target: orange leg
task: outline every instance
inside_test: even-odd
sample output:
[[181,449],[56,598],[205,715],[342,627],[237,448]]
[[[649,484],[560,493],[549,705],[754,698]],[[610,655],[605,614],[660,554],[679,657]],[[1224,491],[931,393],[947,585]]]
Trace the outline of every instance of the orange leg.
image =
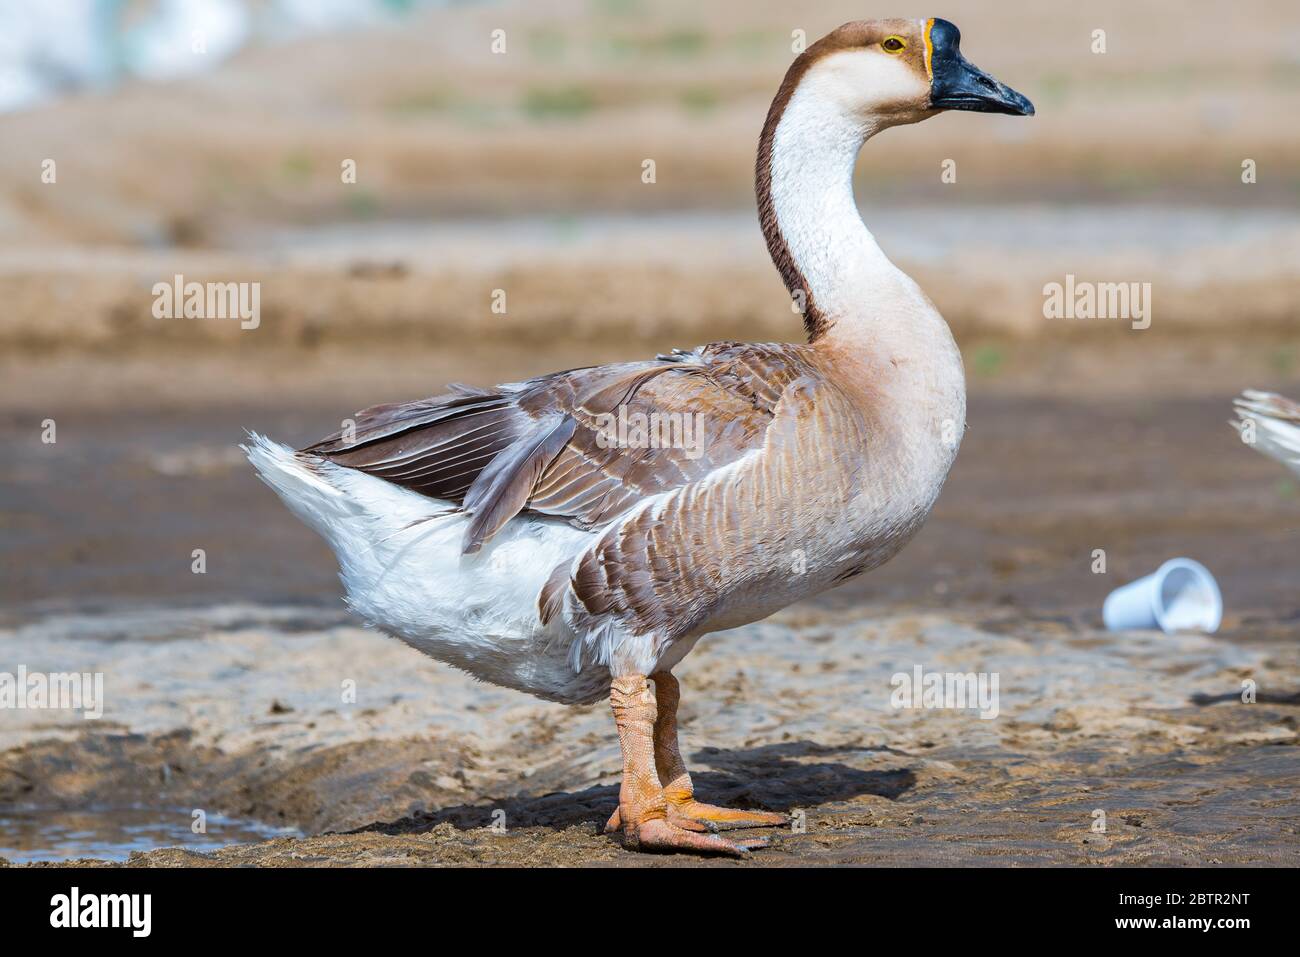
[[623,777],[620,790],[619,807],[606,829],[623,829],[625,846],[636,849],[656,851],[680,851],[741,856],[754,846],[761,846],[763,842],[732,842],[712,834],[701,833],[699,826],[685,826],[693,822],[670,820],[669,804],[656,767],[655,733],[657,721],[656,699],[649,682],[642,674],[613,679],[611,690],[611,702],[623,755]]
[[[788,816],[770,812],[728,809],[698,802],[694,798],[692,783],[679,750],[676,717],[680,694],[678,681],[668,671],[651,675],[655,689],[655,711],[652,731],[654,764],[666,820],[680,829],[698,832],[747,827],[779,826],[788,823]],[[623,812],[623,802],[620,798],[620,808],[615,810],[606,827],[607,832],[618,830],[627,819]],[[628,747],[624,744],[625,768],[624,789],[627,785],[626,757]]]
[[676,717],[680,698],[680,688],[677,680],[670,672],[660,672],[651,676],[655,684],[658,703],[658,712],[655,729],[655,761],[668,806],[670,820],[686,819],[705,823],[710,830],[746,827],[781,826],[790,823],[787,815],[763,811],[728,809],[695,801],[692,782],[679,749]]

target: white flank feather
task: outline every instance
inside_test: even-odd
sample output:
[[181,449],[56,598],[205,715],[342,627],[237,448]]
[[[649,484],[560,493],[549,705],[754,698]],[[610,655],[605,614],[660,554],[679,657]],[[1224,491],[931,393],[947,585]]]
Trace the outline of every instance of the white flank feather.
[[1254,390],[1247,390],[1233,402],[1240,420],[1231,423],[1242,436],[1244,441],[1260,452],[1283,464],[1300,476],[1300,404],[1276,394]]
[[309,456],[250,432],[249,444],[242,447],[259,475],[300,519],[320,533],[336,553],[349,606],[364,620],[429,655],[491,682],[564,703],[589,703],[607,694],[610,673],[594,661],[575,671],[569,659],[575,636],[562,616],[542,627],[536,598],[552,569],[592,544],[597,535],[559,520],[523,514],[510,521],[478,554],[461,555],[461,540],[469,519],[450,502],[433,499],[370,475]]

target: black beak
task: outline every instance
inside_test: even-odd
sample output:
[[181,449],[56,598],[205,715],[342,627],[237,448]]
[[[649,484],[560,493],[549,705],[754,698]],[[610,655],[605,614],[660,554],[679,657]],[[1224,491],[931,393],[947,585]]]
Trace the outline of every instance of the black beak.
[[929,26],[931,69],[931,108],[938,110],[948,109],[1027,116],[1035,113],[1033,104],[1024,96],[980,70],[963,57],[959,49],[960,33],[953,23],[940,19],[934,19]]

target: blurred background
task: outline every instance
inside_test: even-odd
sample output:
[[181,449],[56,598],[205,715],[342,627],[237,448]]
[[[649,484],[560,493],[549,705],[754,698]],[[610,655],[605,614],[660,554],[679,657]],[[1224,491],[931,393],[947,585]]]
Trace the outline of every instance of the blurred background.
[[[881,12],[855,3],[562,0],[537,4],[400,0],[53,0],[0,3],[0,408],[7,434],[1,521],[6,571],[0,590],[6,608],[159,598],[181,601],[235,598],[330,600],[334,586],[330,557],[252,478],[234,447],[246,427],[305,444],[363,405],[432,395],[453,379],[483,384],[721,339],[796,339],[800,332],[755,223],[752,157],[766,107],[790,59],[793,30],[813,39],[845,20]],[[1190,547],[1231,575],[1229,615],[1261,602],[1295,612],[1294,547],[1300,497],[1285,473],[1245,452],[1226,425],[1229,397],[1244,386],[1299,391],[1300,9],[1283,2],[950,3],[940,13],[961,25],[966,55],[1037,102],[1034,119],[953,114],[875,138],[858,165],[859,204],[882,246],[935,299],[964,349],[972,398],[971,431],[934,525],[870,590],[912,598],[938,587],[974,598],[1095,608],[1108,582],[1077,575],[1095,546],[1132,572]],[[153,318],[153,285],[181,273],[187,280],[261,282],[261,325]],[[1138,332],[1121,320],[1044,319],[1043,285],[1077,279],[1152,283],[1152,327]],[[222,555],[201,580],[176,563],[196,540]],[[58,445],[39,442],[44,419],[57,421]],[[492,311],[494,289],[506,291],[506,313]],[[642,183],[643,160],[655,161],[655,183]],[[945,160],[954,161],[957,182],[940,181]],[[1257,182],[1242,183],[1244,161],[1253,160]]]
[[[814,739],[931,749],[936,732],[883,710],[825,725],[833,660],[855,660],[864,633],[909,649],[940,634],[964,671],[973,655],[1047,685],[1026,737],[1002,724],[998,755],[1046,768],[1036,742],[1110,733],[1120,742],[1089,754],[1134,754],[1154,685],[1168,683],[1170,708],[1187,699],[1180,675],[1213,675],[1226,691],[1264,662],[1293,670],[1300,615],[1300,484],[1229,429],[1231,397],[1247,386],[1300,395],[1300,6],[1279,0],[948,1],[933,9],[768,0],[551,0],[527,3],[384,0],[0,0],[0,629],[7,661],[109,670],[120,726],[157,731],[180,727],[252,756],[239,777],[208,753],[200,763],[170,737],[135,752],[125,743],[9,753],[0,764],[0,797],[77,810],[121,781],[130,807],[182,762],[244,788],[225,808],[312,831],[465,800],[460,816],[477,827],[484,796],[597,782],[618,765],[601,714],[573,727],[551,705],[523,704],[348,627],[329,550],[257,482],[236,446],[247,427],[299,446],[330,432],[361,406],[433,395],[453,380],[482,385],[723,339],[799,339],[800,329],[756,226],[752,176],[759,129],[801,29],[810,42],[847,19],[939,15],[959,24],[967,57],[1036,102],[1034,119],[958,114],[882,134],[866,146],[856,176],[862,215],[886,252],[918,281],[950,322],[966,360],[971,427],[937,511],[912,545],[888,566],[751,630],[750,640],[791,630],[808,651],[807,691],[774,696],[809,704],[778,723]],[[1133,643],[1097,634],[1104,595],[1177,554],[1199,559],[1219,577],[1227,610],[1223,632],[1210,644]],[[152,287],[179,274],[191,282],[260,282],[261,323],[155,318]],[[1151,324],[1043,318],[1044,284],[1079,281],[1151,283]],[[321,717],[310,693],[364,662],[382,662],[395,706],[364,725]],[[459,740],[374,749],[353,778],[315,759],[319,742],[408,735],[427,721]],[[805,789],[791,751],[762,758],[769,807],[821,803],[843,793]],[[716,717],[713,738],[738,748],[772,717],[753,694]],[[737,687],[735,647],[692,657],[694,681]],[[292,726],[307,779],[264,770]],[[953,762],[988,753],[989,731],[951,737]],[[530,730],[510,748],[465,737],[508,725]],[[0,744],[40,741],[46,724],[0,726]],[[1256,743],[1295,736],[1247,708]],[[839,671],[845,703],[885,680]],[[1095,709],[1059,712],[1061,674]],[[528,783],[510,776],[545,753],[555,768]],[[1238,764],[1222,781],[1258,781],[1271,766]],[[48,847],[49,815],[26,818],[35,848]],[[921,788],[946,774],[899,763]],[[1178,724],[1162,741],[1176,753],[1189,736]],[[1000,790],[986,797],[995,812],[1020,799]],[[876,749],[861,760],[873,776],[888,756]],[[837,789],[868,771],[826,773]],[[901,830],[898,860],[918,860]],[[552,821],[554,808],[512,808]],[[606,786],[589,816],[608,814]],[[479,721],[490,705],[512,721]],[[1226,827],[1220,806],[1203,831]],[[1039,826],[1016,818],[1007,834]]]

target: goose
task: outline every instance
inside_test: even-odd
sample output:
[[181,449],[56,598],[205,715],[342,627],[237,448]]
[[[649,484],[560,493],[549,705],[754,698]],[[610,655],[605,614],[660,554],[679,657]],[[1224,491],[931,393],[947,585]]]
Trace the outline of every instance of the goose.
[[[962,359],[944,320],[918,286],[886,257],[859,216],[851,180],[859,149],[874,133],[953,110],[1032,116],[1030,101],[965,60],[957,27],[943,19],[882,19],[846,23],[802,51],[789,68],[765,119],[757,150],[756,189],[760,223],[770,255],[804,321],[806,342],[769,344],[718,342],[645,360],[569,370],[490,388],[455,385],[431,399],[372,407],[356,414],[354,426],[297,451],[252,432],[244,450],[258,474],[336,552],[349,608],[369,625],[481,680],[571,705],[609,699],[624,765],[617,807],[607,825],[631,849],[741,856],[766,841],[724,839],[722,829],[782,825],[789,816],[767,811],[721,808],[697,800],[677,739],[678,683],[672,672],[703,635],[744,625],[875,568],[895,555],[922,525],[940,493],[966,426]],[[698,427],[692,443],[658,440],[678,434],[652,425],[686,416]]]
[[1275,393],[1247,389],[1234,402],[1234,408],[1239,418],[1231,423],[1238,431],[1245,443],[1286,466],[1300,477],[1300,404]]

